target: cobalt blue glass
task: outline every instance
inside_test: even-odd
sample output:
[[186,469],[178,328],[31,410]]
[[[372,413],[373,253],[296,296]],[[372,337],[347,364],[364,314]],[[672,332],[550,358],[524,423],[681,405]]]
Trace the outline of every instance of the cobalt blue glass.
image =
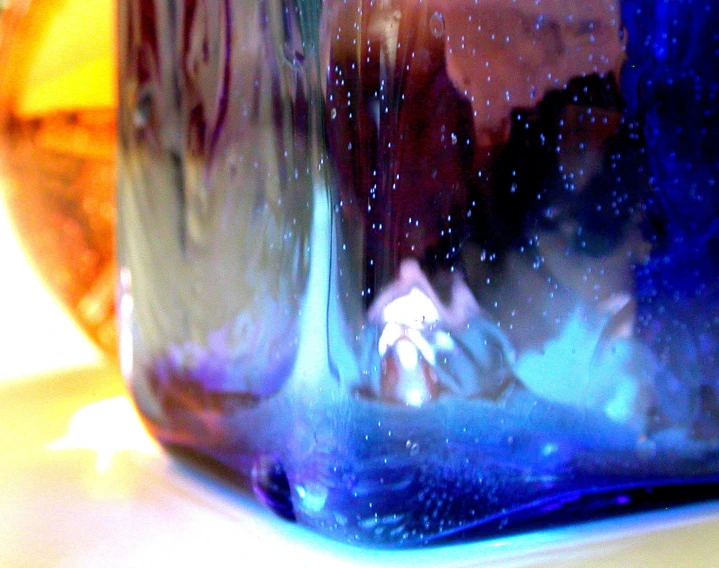
[[121,359],[137,408],[159,441],[222,465],[226,476],[249,482],[258,498],[277,513],[339,540],[373,546],[415,546],[524,530],[719,496],[719,32],[719,9],[710,0],[486,0],[125,0],[120,3],[119,217]]

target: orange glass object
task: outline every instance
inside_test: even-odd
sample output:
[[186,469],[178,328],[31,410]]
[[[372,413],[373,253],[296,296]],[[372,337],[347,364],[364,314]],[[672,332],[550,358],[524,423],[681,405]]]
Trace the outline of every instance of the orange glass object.
[[0,173],[8,189],[3,195],[15,229],[36,270],[87,333],[106,354],[115,354],[114,295],[115,268],[114,259],[115,107],[115,6],[108,0],[12,0],[0,15]]

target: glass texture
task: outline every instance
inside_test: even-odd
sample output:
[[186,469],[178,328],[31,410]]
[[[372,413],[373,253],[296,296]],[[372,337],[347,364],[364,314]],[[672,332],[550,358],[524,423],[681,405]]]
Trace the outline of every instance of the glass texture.
[[119,215],[121,362],[139,409],[152,432],[169,447],[182,448],[216,461],[230,477],[249,480],[258,498],[280,515],[340,540],[374,546],[412,546],[494,535],[719,495],[719,187],[719,10],[710,2],[643,0],[486,0],[127,0],[120,3]]

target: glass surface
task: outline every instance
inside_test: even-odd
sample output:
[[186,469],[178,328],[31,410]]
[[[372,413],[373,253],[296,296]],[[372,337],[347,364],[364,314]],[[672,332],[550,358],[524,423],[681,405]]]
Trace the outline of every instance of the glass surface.
[[114,200],[116,143],[114,78],[115,74],[113,3],[106,0],[12,0],[0,14],[0,175],[8,187],[0,195],[5,201],[13,226],[37,272],[94,342],[107,354],[116,354],[117,339],[114,318],[115,275],[114,245],[115,213]]
[[374,546],[414,546],[585,519],[715,495],[719,472],[719,206],[718,17],[711,4],[631,0],[491,0],[326,0],[129,0],[120,4],[119,214],[121,361],[145,423],[163,443],[217,460],[227,475],[250,480],[258,498],[279,514],[337,539]]

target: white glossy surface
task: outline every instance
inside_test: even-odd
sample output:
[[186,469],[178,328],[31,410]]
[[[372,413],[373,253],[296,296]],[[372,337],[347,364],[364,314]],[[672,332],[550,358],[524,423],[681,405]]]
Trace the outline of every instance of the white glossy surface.
[[7,237],[6,222],[0,215],[0,348],[0,377],[11,378],[0,383],[0,415],[4,429],[0,442],[0,567],[56,566],[60,567],[197,566],[243,566],[330,567],[377,566],[397,568],[446,567],[637,567],[660,566],[701,568],[719,565],[719,503],[707,504],[452,547],[413,551],[365,550],[335,543],[278,519],[255,503],[253,499],[220,481],[169,458],[145,433],[124,391],[124,386],[115,368],[99,364],[93,350],[36,281]]
[[249,497],[208,474],[198,472],[170,458],[147,437],[124,394],[121,380],[111,368],[88,367],[71,371],[44,374],[0,385],[0,414],[8,431],[0,441],[0,566],[196,566],[326,566],[446,567],[526,566],[569,567],[592,566],[716,566],[719,530],[719,504],[709,504],[452,547],[415,551],[387,551],[363,550],[335,543],[273,517]]

